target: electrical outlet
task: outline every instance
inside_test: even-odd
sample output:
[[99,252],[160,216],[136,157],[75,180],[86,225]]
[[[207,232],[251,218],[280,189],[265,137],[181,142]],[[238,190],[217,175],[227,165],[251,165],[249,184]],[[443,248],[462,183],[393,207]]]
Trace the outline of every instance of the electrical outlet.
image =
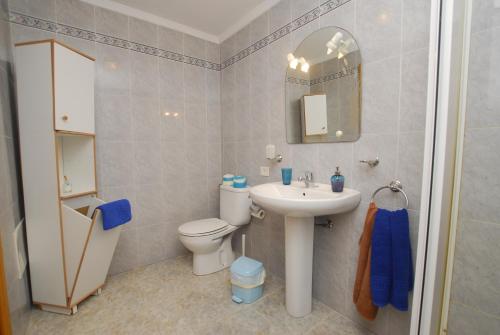
[[264,167],[260,167],[260,175],[263,176],[269,177],[270,173],[270,168],[266,166],[262,166]]

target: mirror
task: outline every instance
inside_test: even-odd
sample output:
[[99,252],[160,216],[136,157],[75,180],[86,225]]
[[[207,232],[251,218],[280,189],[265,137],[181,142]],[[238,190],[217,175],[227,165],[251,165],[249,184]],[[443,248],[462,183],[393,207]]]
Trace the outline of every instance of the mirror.
[[293,53],[288,54],[288,63],[285,84],[287,143],[297,143],[344,142],[357,140],[360,135],[361,111],[361,54],[357,43],[351,33],[338,27],[326,27],[314,32],[304,39]]

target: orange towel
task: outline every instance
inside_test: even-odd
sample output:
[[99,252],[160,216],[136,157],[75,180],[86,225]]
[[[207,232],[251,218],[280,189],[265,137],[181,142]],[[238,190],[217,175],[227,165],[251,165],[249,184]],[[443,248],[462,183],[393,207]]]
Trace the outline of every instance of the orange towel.
[[359,313],[365,318],[369,320],[374,320],[377,314],[378,309],[379,308],[372,303],[370,283],[370,266],[371,244],[372,235],[377,209],[375,203],[371,202],[368,209],[362,234],[359,241],[359,253],[358,264],[355,283],[353,293],[353,300]]

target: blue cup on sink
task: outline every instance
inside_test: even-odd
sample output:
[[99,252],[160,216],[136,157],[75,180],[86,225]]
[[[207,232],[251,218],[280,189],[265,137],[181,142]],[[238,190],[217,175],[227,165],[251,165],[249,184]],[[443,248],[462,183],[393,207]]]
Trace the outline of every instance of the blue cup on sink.
[[292,168],[283,168],[281,169],[282,177],[282,181],[284,185],[289,185],[291,184],[292,176]]

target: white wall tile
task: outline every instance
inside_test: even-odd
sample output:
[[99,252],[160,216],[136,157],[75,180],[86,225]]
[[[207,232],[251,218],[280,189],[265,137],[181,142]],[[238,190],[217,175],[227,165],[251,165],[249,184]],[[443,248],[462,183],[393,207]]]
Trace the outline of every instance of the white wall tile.
[[430,27],[430,11],[431,5],[430,1],[422,1],[402,0],[402,27],[403,51],[410,51],[423,48],[428,48]]
[[170,51],[175,52],[179,54],[183,54],[184,50],[184,34],[180,32],[168,28],[162,27],[158,27],[158,47],[161,49]]
[[90,31],[95,31],[96,25],[95,15],[94,10],[94,6],[81,1],[75,0],[55,0],[56,18],[56,22],[75,27],[81,28]]
[[206,45],[206,41],[196,37],[186,34],[184,34],[184,54],[188,56],[194,57],[200,59],[206,59],[207,49]]
[[96,23],[96,32],[106,35],[116,37],[127,40],[129,39],[129,28],[128,23],[129,17],[119,13],[103,8],[99,7],[95,7]]
[[498,308],[498,302],[500,298],[500,274],[498,262],[498,255],[500,251],[500,224],[496,223],[483,223],[476,221],[464,220],[460,220],[458,238],[456,244],[456,251],[455,255],[452,288],[452,301],[472,307],[482,312],[500,318],[500,312]]
[[464,146],[461,197],[461,213],[463,218],[491,222],[498,222],[498,212],[497,205],[500,201],[500,196],[497,191],[500,186],[500,181],[495,173],[500,163],[500,152],[495,148],[500,142],[500,128],[485,128],[483,129],[471,129],[466,131]]
[[479,32],[472,35],[471,39],[470,58],[468,74],[467,93],[467,102],[466,125],[468,128],[473,127],[496,127],[500,126],[500,113],[498,113],[498,107],[500,103],[500,98],[497,93],[500,88],[500,84],[496,76],[500,71],[500,66],[497,61],[500,56],[500,27],[493,29]]
[[448,334],[453,335],[458,335],[491,334],[491,335],[495,334],[500,325],[500,320],[489,315],[476,310],[476,309],[457,303],[452,303],[450,307],[448,326]]
[[130,16],[129,21],[129,40],[135,42],[154,47],[158,47],[158,26],[152,23],[147,22]]
[[40,18],[47,20],[55,21],[56,12],[55,5],[55,0],[8,0],[9,11],[12,11]]
[[96,93],[103,93],[128,95],[130,91],[130,80],[131,64],[128,50],[123,49],[101,44],[96,44],[96,51],[97,56],[96,63],[96,88]]
[[161,121],[162,116],[160,115],[158,103],[158,99],[152,98],[133,94],[130,99],[131,111],[133,119],[133,130],[132,132],[134,141],[160,141]]
[[[399,105],[400,69],[400,57],[394,57],[365,65],[362,80],[363,89],[362,92],[362,108],[361,125],[363,133],[379,133],[396,132],[398,124]],[[363,55],[363,48],[361,48]]]
[[401,46],[401,10],[402,4],[401,0],[383,0],[379,1],[363,0],[356,0],[356,37],[361,50],[363,62],[365,63],[395,56],[399,54]]
[[270,33],[269,28],[269,12],[266,12],[260,16],[253,21],[249,24],[250,28],[250,44],[252,44],[260,40],[265,37]]
[[[409,199],[409,208],[417,210],[420,208],[420,202],[422,179],[424,151],[424,141],[425,137],[423,132],[418,132],[414,133],[401,133],[399,138],[397,179],[404,181],[404,190]],[[404,203],[402,200],[397,203],[402,207]],[[400,198],[403,199],[402,195]]]
[[269,10],[269,32],[271,33],[287,24],[292,20],[291,13],[291,0],[283,0],[279,2]]
[[423,131],[425,128],[425,119],[427,99],[426,100],[427,90],[427,81],[428,49],[424,49],[402,55],[401,74],[401,79],[400,110],[399,123],[400,131]]
[[132,123],[133,119],[128,96],[108,94],[101,94],[97,93],[95,100],[95,105],[96,133],[100,140],[112,140],[117,141],[132,140],[133,136],[133,128]]
[[130,86],[132,95],[135,96],[145,97],[154,99],[158,99],[159,91],[159,78],[158,74],[159,66],[159,59],[156,57],[135,52],[130,52],[131,60],[131,79]]

